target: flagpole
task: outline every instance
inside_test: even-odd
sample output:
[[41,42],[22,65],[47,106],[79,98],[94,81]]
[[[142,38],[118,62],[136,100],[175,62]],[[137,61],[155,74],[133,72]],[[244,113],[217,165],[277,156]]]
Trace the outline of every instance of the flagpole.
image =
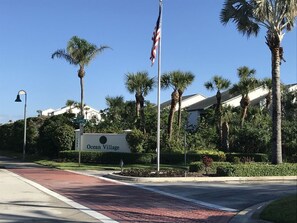
[[157,103],[158,107],[157,114],[157,172],[161,171],[160,170],[160,109],[160,101],[161,83],[161,51],[162,33],[162,0],[159,0],[160,8],[161,12],[160,15],[160,36],[158,52],[158,90]]

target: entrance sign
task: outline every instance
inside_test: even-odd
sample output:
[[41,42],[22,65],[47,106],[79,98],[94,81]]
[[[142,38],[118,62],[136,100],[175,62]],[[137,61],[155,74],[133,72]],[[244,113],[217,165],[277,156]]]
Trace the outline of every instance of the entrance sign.
[[75,145],[75,149],[79,151],[79,145],[81,145],[81,150],[84,151],[88,151],[109,152],[120,152],[129,153],[131,152],[128,144],[126,140],[126,134],[101,133],[84,133],[81,137],[81,141],[83,142],[80,142],[79,131],[76,131]]

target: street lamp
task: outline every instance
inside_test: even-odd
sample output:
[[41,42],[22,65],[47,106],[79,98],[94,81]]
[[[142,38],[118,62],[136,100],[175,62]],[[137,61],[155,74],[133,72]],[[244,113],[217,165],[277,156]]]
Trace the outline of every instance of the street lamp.
[[25,95],[24,113],[24,132],[23,147],[23,160],[25,160],[26,148],[26,115],[27,99],[27,94],[25,90],[20,90],[17,95],[16,100],[15,98],[15,102],[22,102],[21,98],[20,100],[20,95]]

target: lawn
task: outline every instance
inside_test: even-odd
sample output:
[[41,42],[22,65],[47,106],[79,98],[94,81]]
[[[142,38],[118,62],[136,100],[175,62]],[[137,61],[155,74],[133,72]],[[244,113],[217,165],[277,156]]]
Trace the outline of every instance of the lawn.
[[266,207],[264,209],[260,215],[261,219],[270,221],[276,223],[296,223],[297,221],[297,194],[293,194],[293,195],[288,196],[275,201],[271,203]]
[[[93,164],[81,163],[80,165],[76,162],[59,162],[47,160],[35,160],[35,163],[37,163],[41,165],[50,167],[54,168],[70,170],[110,170],[119,171],[121,170],[120,165],[104,164]],[[133,164],[128,164],[130,165],[124,165],[124,168],[135,168],[148,169],[155,168],[156,170],[156,165]],[[184,166],[176,165],[161,165],[161,168],[183,169],[185,168]]]

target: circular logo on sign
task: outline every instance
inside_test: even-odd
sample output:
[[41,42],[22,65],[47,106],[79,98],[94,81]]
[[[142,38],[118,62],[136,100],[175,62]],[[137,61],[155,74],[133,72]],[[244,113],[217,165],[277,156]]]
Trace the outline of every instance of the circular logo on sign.
[[99,142],[102,144],[104,144],[108,141],[107,140],[106,136],[102,136],[99,138]]

